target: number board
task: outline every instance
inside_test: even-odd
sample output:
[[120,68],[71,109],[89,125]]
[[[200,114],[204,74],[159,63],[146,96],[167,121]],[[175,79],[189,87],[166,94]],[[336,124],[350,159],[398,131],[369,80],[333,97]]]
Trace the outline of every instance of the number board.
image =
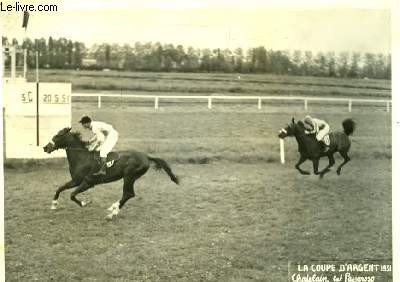
[[4,102],[6,110],[6,115],[31,116],[36,115],[36,83],[13,83],[7,82],[3,84]]
[[70,95],[62,94],[44,94],[42,97],[42,103],[47,104],[69,104],[70,102]]
[[[39,83],[39,92],[37,92],[37,83],[18,82],[14,81],[6,82],[3,81],[3,88],[5,112],[5,153],[7,158],[46,158],[50,156],[44,153],[41,146],[47,143],[56,132],[62,128],[71,125],[71,84],[61,83]],[[36,145],[39,140],[39,146]]]
[[[57,115],[55,116],[64,115],[71,116],[71,84],[61,83],[39,83],[39,115]],[[8,115],[31,116],[36,115],[37,109],[36,107],[37,89],[36,83],[5,83],[4,86],[6,113]]]
[[64,115],[71,116],[71,84],[61,83],[39,83],[39,108],[40,116],[47,115]]

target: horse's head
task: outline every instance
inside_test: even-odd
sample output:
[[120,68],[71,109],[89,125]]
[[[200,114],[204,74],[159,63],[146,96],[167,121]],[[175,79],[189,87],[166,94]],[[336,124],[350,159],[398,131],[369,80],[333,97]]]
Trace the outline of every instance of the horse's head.
[[296,123],[294,118],[292,118],[291,122],[284,128],[282,128],[279,132],[278,137],[283,139],[284,138],[289,136],[290,137],[295,136],[300,133],[304,132],[304,124],[300,121],[299,121]]
[[68,147],[73,140],[73,135],[71,132],[71,128],[68,127],[61,130],[55,135],[53,137],[49,143],[45,146],[43,148],[44,152],[49,153],[49,154],[58,149],[64,149]]

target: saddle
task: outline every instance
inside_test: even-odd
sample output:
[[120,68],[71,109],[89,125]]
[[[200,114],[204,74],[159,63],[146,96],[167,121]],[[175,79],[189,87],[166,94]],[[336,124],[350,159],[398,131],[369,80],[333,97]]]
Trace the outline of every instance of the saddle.
[[112,152],[108,153],[106,160],[106,164],[107,168],[109,168],[113,166],[115,162],[119,160],[120,159],[120,155],[116,152]]
[[[107,168],[109,168],[113,166],[115,162],[119,160],[120,159],[120,155],[116,152],[109,152],[106,158],[106,164]],[[99,152],[96,152],[95,157],[95,158],[100,164],[100,159]]]

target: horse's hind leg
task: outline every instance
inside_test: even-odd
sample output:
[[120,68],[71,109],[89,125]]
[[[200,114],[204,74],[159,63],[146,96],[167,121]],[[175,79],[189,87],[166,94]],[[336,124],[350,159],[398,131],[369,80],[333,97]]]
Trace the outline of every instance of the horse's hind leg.
[[337,174],[340,175],[342,167],[348,162],[350,161],[350,157],[348,156],[347,151],[339,151],[339,152],[344,159],[344,162],[340,164],[337,170]]
[[51,209],[53,210],[57,209],[58,201],[58,200],[60,193],[68,189],[70,189],[77,186],[78,184],[73,180],[72,180],[68,182],[59,187],[56,192],[52,202]]
[[328,156],[329,162],[328,168],[332,167],[335,163],[335,160],[333,154],[329,154]]
[[118,201],[112,204],[110,208],[107,209],[111,212],[111,213],[107,215],[106,219],[112,219],[113,217],[118,215],[120,210],[129,199],[135,197],[134,186],[135,178],[132,176],[126,176],[124,177],[123,190],[123,194],[121,200]]
[[108,210],[112,212],[106,216],[107,219],[111,219],[118,214],[120,210],[125,204],[128,200],[134,197],[135,197],[134,186],[135,181],[147,172],[148,168],[148,167],[140,170],[134,174],[133,175],[129,174],[124,176],[123,193],[121,200],[118,201],[111,205],[111,206]]

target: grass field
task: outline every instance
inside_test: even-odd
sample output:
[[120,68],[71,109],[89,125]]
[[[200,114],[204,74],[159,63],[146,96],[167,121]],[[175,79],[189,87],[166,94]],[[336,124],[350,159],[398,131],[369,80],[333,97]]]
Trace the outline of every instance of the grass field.
[[[358,123],[350,152],[351,162],[343,168],[341,177],[331,171],[321,180],[314,176],[302,176],[293,168],[298,156],[295,140],[287,139],[285,143],[287,164],[279,164],[279,141],[276,134],[292,117],[301,118],[306,114],[300,105],[271,105],[260,110],[253,105],[215,105],[211,111],[204,105],[169,105],[156,111],[149,106],[105,101],[101,109],[97,109],[95,102],[73,102],[73,130],[80,130],[77,120],[85,113],[114,124],[121,134],[116,150],[136,149],[166,159],[183,182],[177,187],[165,174],[150,170],[136,185],[136,197],[128,202],[116,220],[109,222],[104,219],[107,208],[121,196],[121,181],[93,188],[80,197],[92,200],[92,204],[82,209],[69,200],[69,191],[60,196],[60,210],[51,211],[50,206],[56,187],[68,179],[66,160],[24,163],[7,161],[5,172],[6,281],[287,281],[288,262],[310,260],[342,260],[355,259],[361,262],[373,259],[391,259],[391,117],[382,107],[355,107],[350,115],[343,106],[313,105],[308,113],[328,120],[334,130],[341,130],[341,121],[350,116]],[[303,165],[311,171],[311,163]],[[343,160],[337,155],[337,164]]]
[[[229,94],[239,93],[243,95],[251,94],[264,95],[280,95],[291,96],[300,95],[305,96],[348,97],[359,98],[357,97],[389,98],[391,94],[391,84],[389,80],[324,78],[311,77],[282,76],[267,74],[228,74],[202,73],[198,74],[172,73],[146,73],[88,71],[42,70],[39,79],[44,82],[71,82],[75,91],[97,92],[102,91],[124,93],[148,92],[189,94],[193,93],[200,94],[222,93]],[[30,73],[29,80],[34,81],[34,73]]]

